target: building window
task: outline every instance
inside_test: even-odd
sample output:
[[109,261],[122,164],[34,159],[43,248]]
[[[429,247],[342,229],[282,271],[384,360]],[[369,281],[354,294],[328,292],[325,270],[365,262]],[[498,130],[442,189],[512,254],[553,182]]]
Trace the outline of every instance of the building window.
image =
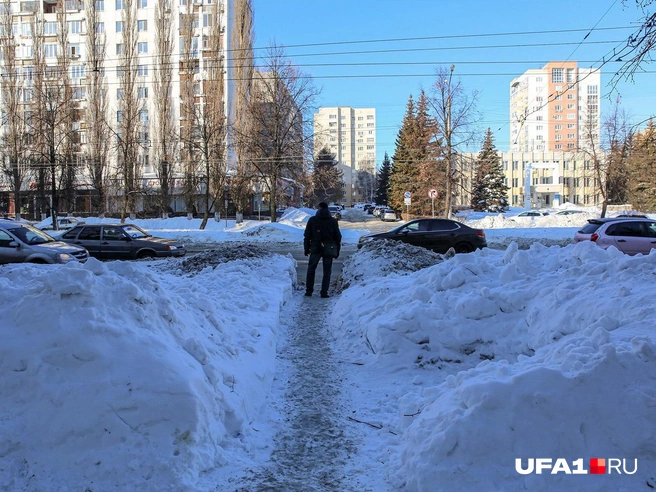
[[149,120],[148,110],[141,110],[139,113],[139,117],[141,122],[148,122]]
[[568,139],[573,139],[575,138],[575,134],[573,133],[568,133],[567,136]]
[[96,33],[101,34],[105,33],[105,27],[104,22],[99,22],[95,24],[95,29]]
[[138,75],[141,76],[148,76],[148,65],[138,65]]
[[536,77],[536,81],[537,83],[541,83],[543,81],[542,77]]
[[555,130],[562,130],[562,126],[561,124],[557,124],[556,126],[555,124]]
[[140,99],[144,99],[148,98],[148,87],[143,87],[143,86],[138,88],[138,96]]
[[537,116],[536,117],[536,121],[543,121],[543,116],[539,115]]
[[567,104],[567,108],[568,110],[572,110],[575,109],[575,105],[573,104]]
[[555,107],[555,111],[560,112],[562,111],[562,105],[556,105]]
[[556,150],[560,150],[562,149],[562,145],[560,144],[556,144],[555,147]]
[[541,141],[544,139],[543,135],[537,135],[536,138],[536,140]]
[[55,22],[45,22],[44,25],[44,35],[49,36],[58,34],[57,33],[57,23]]
[[336,119],[336,115],[332,114],[330,116],[329,114],[329,119]]
[[74,58],[78,58],[81,54],[80,45],[78,44],[70,44],[69,47],[69,56],[70,56]]
[[76,79],[83,78],[85,75],[85,66],[83,65],[75,65],[71,66],[71,78]]
[[569,113],[571,114],[567,114],[567,118],[568,120],[572,120],[576,119],[576,115],[573,113]]
[[125,53],[125,47],[123,43],[117,43],[116,46],[116,55],[124,55]]
[[146,42],[139,42],[138,45],[138,53],[141,54],[148,53],[148,43]]
[[81,32],[81,22],[80,20],[76,20],[74,21],[69,21],[68,23],[69,33],[72,34],[80,34]]
[[118,10],[123,10],[124,6],[123,5],[123,0],[115,0],[115,9]]
[[95,7],[97,11],[104,11],[104,0],[96,0],[95,3]]
[[116,33],[123,32],[123,29],[124,25],[123,21],[116,21]]
[[45,57],[50,58],[56,57],[58,52],[58,45],[56,44],[45,44],[44,47],[44,51]]
[[518,168],[518,161],[513,161],[512,164],[512,170],[517,170]]
[[144,32],[147,31],[147,20],[138,20],[137,24],[139,33],[140,32]]
[[518,185],[519,179],[517,178],[512,178],[512,186],[514,187],[518,187]]
[[203,13],[203,27],[212,27],[213,25],[213,17],[211,13]]
[[148,3],[147,0],[138,0],[137,5],[139,9],[143,8],[143,9],[147,8]]
[[553,68],[552,71],[552,83],[563,83],[564,81],[564,76],[563,69],[561,68]]
[[556,135],[555,136],[555,140],[558,141],[562,140],[562,135],[558,134]]
[[117,100],[121,100],[123,97],[123,89],[119,88],[117,88],[116,91],[116,96]]
[[562,120],[562,115],[554,115],[554,120]]
[[568,123],[567,125],[567,129],[573,129],[575,128],[575,124],[573,123]]
[[573,100],[574,98],[574,94],[570,93],[568,94],[567,95],[567,99],[569,100]]

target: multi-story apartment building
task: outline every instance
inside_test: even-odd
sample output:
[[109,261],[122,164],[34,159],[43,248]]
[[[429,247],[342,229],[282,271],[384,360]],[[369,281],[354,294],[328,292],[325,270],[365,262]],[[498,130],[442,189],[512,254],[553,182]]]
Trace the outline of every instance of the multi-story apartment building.
[[510,150],[514,152],[574,152],[590,147],[591,143],[598,144],[600,132],[600,72],[595,69],[580,68],[576,61],[551,61],[540,69],[531,69],[510,82]]
[[314,115],[315,155],[325,148],[331,152],[339,163],[343,172],[343,202],[348,206],[360,202],[372,202],[376,170],[376,113],[375,108],[325,107],[319,109],[318,113]]
[[[595,175],[590,155],[584,152],[577,153],[557,152],[499,152],[505,176],[505,184],[509,187],[508,196],[509,204],[514,207],[541,208],[554,207],[567,202],[584,206],[598,206],[602,200],[599,190],[599,184]],[[478,154],[470,153],[456,156],[462,182],[458,188],[464,190],[456,199],[456,205],[469,205],[471,197],[470,190],[475,174],[475,162]]]
[[[252,63],[252,46],[241,44],[241,32],[252,32],[252,11],[248,0],[85,0],[11,0],[0,4],[0,24],[4,33],[11,27],[13,39],[3,39],[2,54],[15,50],[16,57],[1,56],[0,64],[4,73],[10,68],[19,75],[13,87],[3,87],[3,91],[20,90],[20,101],[25,107],[24,113],[33,116],[39,109],[35,107],[38,97],[34,88],[37,72],[41,72],[43,93],[52,94],[52,84],[71,86],[68,96],[75,104],[72,128],[76,133],[74,157],[82,162],[90,156],[92,140],[89,129],[97,126],[100,117],[109,130],[106,134],[108,179],[124,180],[120,172],[112,173],[128,155],[139,161],[139,179],[156,179],[163,160],[170,174],[171,191],[184,186],[175,181],[175,176],[184,174],[184,154],[189,152],[191,138],[198,133],[190,122],[190,115],[202,112],[208,98],[221,94],[226,120],[234,120],[239,90],[237,85],[245,66]],[[134,135],[139,135],[136,151],[122,153],[122,142],[127,140],[125,120],[133,111],[135,115]],[[89,112],[93,82],[99,86],[104,113],[92,123]],[[208,94],[208,86],[216,87],[216,78],[223,78],[222,91]],[[170,133],[165,135],[161,130],[164,117],[172,122]],[[171,83],[166,96],[161,96],[155,86]],[[226,159],[235,159],[234,153],[226,151]],[[79,176],[80,186],[91,186]],[[163,100],[170,104],[162,115]],[[78,174],[84,174],[85,165],[79,165]],[[227,144],[230,134],[223,137]],[[126,106],[125,100],[135,101]],[[3,115],[9,109],[2,107]],[[189,162],[197,157],[187,157]]]

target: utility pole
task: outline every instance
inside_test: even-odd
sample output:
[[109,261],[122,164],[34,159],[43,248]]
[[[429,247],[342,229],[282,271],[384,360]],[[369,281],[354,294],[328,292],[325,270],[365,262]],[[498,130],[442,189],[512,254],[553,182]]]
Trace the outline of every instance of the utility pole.
[[446,105],[446,122],[445,135],[446,139],[447,161],[446,181],[445,216],[450,219],[452,218],[452,190],[453,186],[452,153],[451,106],[452,105],[451,82],[455,65],[451,65],[447,89],[448,90]]

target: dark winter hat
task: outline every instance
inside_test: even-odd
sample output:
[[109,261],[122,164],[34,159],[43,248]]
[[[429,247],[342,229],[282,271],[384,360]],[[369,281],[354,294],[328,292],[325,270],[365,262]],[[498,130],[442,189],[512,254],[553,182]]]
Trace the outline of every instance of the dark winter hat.
[[328,204],[324,202],[320,202],[319,204],[319,208],[322,209],[326,209],[328,208]]

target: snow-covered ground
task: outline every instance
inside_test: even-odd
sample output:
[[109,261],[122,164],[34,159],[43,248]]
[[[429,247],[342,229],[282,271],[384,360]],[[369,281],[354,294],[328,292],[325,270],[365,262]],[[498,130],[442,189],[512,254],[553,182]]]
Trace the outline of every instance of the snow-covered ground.
[[[278,224],[210,222],[206,231],[196,232],[200,220],[133,221],[154,234],[200,243],[223,242],[230,245],[197,257],[141,262],[99,262],[91,259],[84,265],[1,265],[0,271],[0,491],[72,490],[207,491],[209,477],[227,478],[224,473],[272,436],[263,426],[271,421],[273,380],[287,381],[289,366],[275,361],[286,331],[279,329],[291,303],[324,302],[329,312],[327,327],[334,351],[345,364],[344,392],[355,409],[353,420],[368,430],[350,457],[350,470],[360,470],[372,490],[406,491],[465,490],[650,490],[656,487],[656,331],[654,290],[656,255],[630,257],[589,243],[568,244],[585,216],[541,217],[520,223],[519,218],[471,216],[468,223],[485,229],[492,248],[466,255],[442,256],[398,243],[373,242],[344,260],[339,294],[328,300],[303,300],[295,285],[295,259],[269,253],[245,242],[299,242],[310,211],[289,209]],[[517,473],[515,460],[521,458],[525,469],[532,458],[565,459],[569,469],[589,468],[591,458],[622,459],[633,474],[612,474]],[[354,244],[366,230],[343,228],[344,242]]]

